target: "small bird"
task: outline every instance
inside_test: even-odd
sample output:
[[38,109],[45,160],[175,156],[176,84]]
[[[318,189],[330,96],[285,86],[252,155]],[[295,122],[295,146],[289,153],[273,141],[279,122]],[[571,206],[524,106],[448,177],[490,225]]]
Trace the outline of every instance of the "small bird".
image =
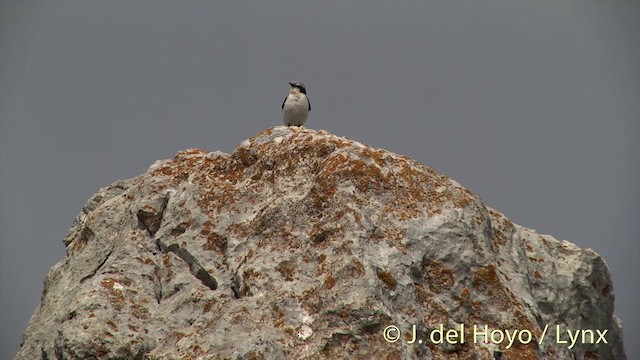
[[311,107],[309,99],[306,94],[306,89],[304,84],[300,82],[295,82],[293,83],[289,83],[291,87],[287,96],[284,100],[282,105],[283,113],[283,119],[286,126],[301,126],[306,123]]

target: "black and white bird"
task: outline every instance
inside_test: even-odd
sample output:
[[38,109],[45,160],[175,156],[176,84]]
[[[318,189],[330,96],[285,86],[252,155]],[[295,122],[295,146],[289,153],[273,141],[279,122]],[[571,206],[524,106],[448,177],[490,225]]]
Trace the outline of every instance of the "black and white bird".
[[284,123],[288,126],[301,126],[306,123],[311,107],[309,99],[306,94],[306,89],[303,83],[299,82],[292,83],[289,83],[291,87],[287,96],[284,100],[282,106]]

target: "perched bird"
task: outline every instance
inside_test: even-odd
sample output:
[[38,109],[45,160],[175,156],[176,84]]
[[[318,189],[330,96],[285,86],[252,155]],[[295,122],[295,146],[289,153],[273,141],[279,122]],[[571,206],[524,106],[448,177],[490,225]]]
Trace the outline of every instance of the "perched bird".
[[286,126],[303,126],[307,120],[309,112],[311,108],[310,102],[306,94],[306,89],[303,83],[299,82],[295,82],[293,83],[289,83],[291,87],[287,96],[283,102],[282,106],[283,112],[283,119]]

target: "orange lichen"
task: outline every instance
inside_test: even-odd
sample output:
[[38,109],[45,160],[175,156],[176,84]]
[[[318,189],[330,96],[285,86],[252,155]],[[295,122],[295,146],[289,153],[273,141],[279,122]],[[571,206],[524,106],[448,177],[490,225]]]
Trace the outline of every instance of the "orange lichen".
[[210,312],[213,306],[216,302],[215,300],[208,300],[204,303],[203,308],[204,312]]
[[424,305],[427,304],[432,297],[432,294],[423,288],[422,285],[418,284],[414,284],[414,293],[416,298],[418,302]]
[[141,263],[147,265],[155,265],[155,264],[154,260],[150,258],[146,258],[144,259],[138,256],[134,259]]
[[455,281],[452,270],[443,266],[441,262],[435,261],[427,264],[424,268],[424,272],[425,279],[430,290],[436,293],[441,293],[446,291],[450,289],[455,283]]
[[228,244],[228,240],[227,238],[209,230],[205,228],[201,233],[207,239],[203,247],[204,250],[214,251],[222,255],[226,254]]
[[133,302],[132,301],[130,305],[131,309],[131,315],[136,318],[139,319],[148,319],[150,315],[150,313],[148,309],[141,305]]
[[326,288],[330,289],[334,287],[336,283],[336,281],[334,277],[332,275],[328,275],[325,279],[324,283]]
[[106,323],[112,330],[117,331],[118,329],[117,325],[112,321],[111,320],[107,320]]
[[247,268],[249,269],[245,269],[242,276],[244,282],[245,281],[250,281],[251,279],[255,279],[260,278],[260,274],[257,272],[252,268]]
[[346,273],[351,277],[354,278],[358,278],[364,276],[365,272],[365,269],[363,264],[357,260],[353,259],[346,269]]
[[320,297],[318,295],[320,286],[315,287],[311,287],[303,291],[302,296],[298,300],[307,311],[311,314],[316,314],[322,309]]
[[177,344],[180,340],[186,336],[188,336],[184,333],[180,332],[175,332],[167,336],[167,340],[170,340],[174,342],[174,344]]
[[296,265],[295,261],[291,260],[287,261],[283,261],[279,264],[277,265],[275,269],[279,272],[286,281],[293,281],[293,277],[295,273],[295,265]]
[[471,305],[470,294],[470,290],[466,287],[464,287],[461,292],[460,297],[460,304],[465,305]]
[[397,281],[395,279],[389,272],[381,270],[377,270],[377,276],[386,287],[390,290],[395,290],[397,285]]
[[116,310],[122,310],[125,304],[125,298],[122,291],[113,287],[119,282],[111,278],[104,278],[100,283],[101,287],[103,287],[106,291],[111,304],[113,305]]
[[339,246],[334,249],[334,253],[338,255],[352,255],[351,249],[350,249],[352,245],[351,241],[345,241]]

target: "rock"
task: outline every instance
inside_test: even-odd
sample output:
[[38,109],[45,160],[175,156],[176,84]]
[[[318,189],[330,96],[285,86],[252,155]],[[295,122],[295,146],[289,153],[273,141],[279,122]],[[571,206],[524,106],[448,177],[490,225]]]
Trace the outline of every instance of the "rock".
[[64,241],[68,253],[46,276],[41,301],[31,319],[16,359],[490,359],[624,359],[620,321],[613,316],[614,298],[610,275],[604,260],[594,252],[511,223],[504,215],[485,206],[479,198],[453,180],[409,158],[320,131],[277,126],[243,142],[231,155],[194,149],[178,153],[174,159],[155,162],[145,174],[104,187],[87,202]]

